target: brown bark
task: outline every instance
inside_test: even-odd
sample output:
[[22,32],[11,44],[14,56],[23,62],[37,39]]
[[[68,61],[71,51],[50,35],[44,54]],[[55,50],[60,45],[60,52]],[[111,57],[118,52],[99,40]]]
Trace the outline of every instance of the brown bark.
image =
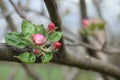
[[[90,58],[83,58],[85,57],[77,58],[79,57],[75,56],[75,52],[74,54],[70,54],[69,51],[67,54],[66,52],[66,57],[64,58],[63,59],[60,63],[60,61],[54,61],[54,58],[58,57],[56,58],[60,59],[58,58],[60,57],[54,56],[52,62],[53,63],[65,65],[76,67],[81,68],[79,69],[91,70],[105,74],[109,75],[118,79],[120,79],[120,69],[117,67],[111,64],[106,63],[96,59],[92,58],[88,57]],[[26,48],[27,49],[20,49],[15,47],[9,46],[4,45],[6,44],[0,44],[0,61],[4,61],[19,62],[20,64],[20,61],[12,56],[18,55],[23,52],[30,51],[30,50]],[[38,58],[36,62],[37,63],[41,63],[40,59]],[[62,53],[57,53],[60,54]]]

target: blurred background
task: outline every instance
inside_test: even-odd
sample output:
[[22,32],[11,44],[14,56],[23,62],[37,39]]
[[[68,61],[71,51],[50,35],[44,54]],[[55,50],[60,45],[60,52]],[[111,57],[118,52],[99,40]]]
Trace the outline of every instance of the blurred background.
[[[99,75],[95,73],[96,72],[81,70],[76,68],[65,66],[48,63],[49,64],[36,64],[28,65],[29,70],[32,70],[32,74],[33,73],[39,77],[40,77],[40,80],[103,80],[98,77],[95,75]],[[120,24],[116,24],[120,22],[120,0],[89,0],[85,0],[86,4],[86,10],[89,19],[98,18],[102,16],[102,19],[104,19],[106,23],[106,26],[120,26]],[[76,41],[79,37],[79,32],[81,24],[81,17],[80,4],[80,0],[55,0],[57,1],[59,14],[61,18],[62,22],[62,27],[68,29],[78,37],[73,37],[75,36],[71,35],[64,30],[63,29],[65,35],[70,35],[68,36]],[[20,10],[26,18],[36,25],[43,24],[47,27],[47,25],[50,21],[48,13],[45,5],[43,0],[11,0],[13,1],[15,5],[17,5]],[[0,0],[0,42],[4,43],[5,42],[4,38],[5,34],[12,31],[16,31],[20,32],[21,30],[21,24],[22,18],[18,15],[9,1],[10,0]],[[0,80],[35,80],[30,76],[22,65],[17,63],[12,62],[0,62]],[[71,47],[67,48],[69,49],[73,49],[72,52],[77,52],[81,48],[81,50],[85,50],[82,47],[77,47],[74,49]],[[77,56],[83,55],[85,54],[81,51],[81,53]],[[99,2],[96,4],[95,1]]]

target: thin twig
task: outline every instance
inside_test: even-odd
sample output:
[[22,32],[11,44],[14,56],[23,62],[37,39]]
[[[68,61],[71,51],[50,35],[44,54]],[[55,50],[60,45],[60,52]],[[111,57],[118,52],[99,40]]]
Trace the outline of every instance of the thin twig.
[[107,54],[114,55],[120,55],[119,52],[120,54],[120,50],[114,48],[108,47],[97,48],[92,45],[81,41],[79,43],[77,40],[77,42],[65,36],[64,35],[64,39],[68,40],[69,41],[73,43],[67,43],[64,45],[69,46],[82,46],[86,48],[91,49],[97,51],[103,52]]
[[[33,12],[39,15],[44,17],[45,18],[49,20],[49,17],[42,12],[44,11],[40,12],[39,12],[35,10],[34,10],[21,6],[15,5],[19,7],[18,8],[23,10],[26,11]],[[24,17],[25,17],[25,16],[24,15]]]
[[[17,30],[12,19],[10,15],[7,15],[9,16],[5,16],[7,17],[5,18],[8,23],[9,27],[13,30],[11,31],[16,31]],[[0,3],[0,8],[1,8],[3,13],[7,11],[8,11],[8,10],[5,4],[4,0],[1,0]]]
[[0,13],[0,18],[3,18],[11,15],[11,13],[7,11],[5,12]]
[[29,21],[21,12],[19,9],[19,7],[14,4],[12,0],[9,0],[12,5],[13,6],[15,10],[21,18],[25,19],[25,20]]
[[67,32],[67,33],[75,38],[77,38],[77,36],[71,31],[66,27],[64,27],[66,26],[62,27],[63,31]]
[[97,11],[100,18],[105,22],[105,21],[101,12],[100,5],[100,4],[102,0],[92,0],[93,4],[94,4]]
[[99,49],[89,44],[82,42],[74,42],[76,43],[71,43],[70,45],[70,43],[65,45],[70,46],[82,46],[86,48],[91,49],[97,51],[101,51],[101,49]]

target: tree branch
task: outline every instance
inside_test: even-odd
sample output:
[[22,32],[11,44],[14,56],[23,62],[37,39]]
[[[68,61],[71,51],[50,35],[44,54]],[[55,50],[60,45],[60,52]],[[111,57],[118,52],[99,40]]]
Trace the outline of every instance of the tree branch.
[[[55,0],[44,0],[44,2],[47,8],[50,18],[53,23],[56,23],[54,24],[58,27],[57,28],[58,31],[62,31],[61,26],[61,22],[60,18],[58,14],[58,10],[57,12],[58,8],[57,10],[57,5]],[[55,54],[56,56],[61,57],[59,59],[61,62],[64,56],[65,58],[65,49],[64,45],[63,38],[59,41],[63,44],[62,45],[59,50],[59,52],[62,54]],[[58,58],[54,59],[57,60],[58,60]]]
[[79,2],[81,11],[81,15],[82,19],[87,18],[86,6],[85,1],[85,0],[80,0]]
[[92,49],[91,50],[103,52],[107,54],[114,55],[120,55],[119,52],[120,54],[120,50],[117,49],[112,47],[106,46],[108,47],[104,46],[106,47],[103,46],[102,48],[96,48],[96,47],[92,45],[81,41],[77,42],[76,42],[73,40],[65,36],[64,35],[64,39],[68,40],[73,43],[67,43],[64,45],[71,46],[82,46],[88,49]]
[[58,8],[57,10],[57,5],[55,0],[44,0],[46,6],[49,13],[49,14],[51,21],[55,23],[55,25],[59,28],[57,30],[61,31],[61,21],[59,16],[58,15],[58,10],[57,12]]
[[[105,74],[112,76],[118,79],[120,79],[120,70],[119,68],[115,66],[101,61],[93,58],[87,57],[87,58],[80,56],[82,57],[75,56],[75,52],[74,54],[66,53],[66,57],[64,58],[63,59],[60,63],[60,61],[55,61],[53,60],[57,57],[58,58],[60,57],[54,56],[52,62],[58,64],[66,65],[81,68],[79,69],[91,70],[99,72]],[[26,48],[24,49],[20,49],[15,47],[4,45],[6,44],[0,44],[0,61],[6,61],[19,62],[20,64],[20,61],[12,56],[18,55],[23,52],[30,51],[32,50]],[[41,63],[41,61],[39,57],[36,62],[37,63]],[[60,54],[62,53],[57,53]]]

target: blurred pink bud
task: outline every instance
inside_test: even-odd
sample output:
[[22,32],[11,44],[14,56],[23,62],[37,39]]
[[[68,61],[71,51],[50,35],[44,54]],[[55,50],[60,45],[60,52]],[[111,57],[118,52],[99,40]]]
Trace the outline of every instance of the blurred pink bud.
[[48,24],[48,32],[50,32],[50,33],[54,31],[55,29],[55,24],[51,22],[51,23]]
[[95,24],[97,21],[97,19],[92,19],[91,22],[91,24]]
[[33,53],[35,54],[39,54],[37,53],[41,52],[37,49],[33,49]]
[[43,35],[39,34],[33,34],[32,37],[33,43],[34,41],[35,46],[39,46],[43,44],[44,44],[45,39]]
[[83,27],[88,27],[89,25],[89,20],[87,19],[83,19],[82,22]]
[[61,43],[59,42],[54,42],[53,45],[54,49],[59,49],[61,45]]

